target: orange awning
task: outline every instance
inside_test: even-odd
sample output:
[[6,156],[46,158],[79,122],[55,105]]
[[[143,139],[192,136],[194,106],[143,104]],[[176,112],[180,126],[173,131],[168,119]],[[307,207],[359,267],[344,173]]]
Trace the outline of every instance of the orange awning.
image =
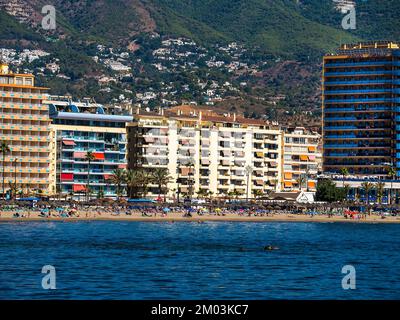
[[95,159],[98,160],[104,160],[105,158],[104,153],[98,152],[94,152],[96,153],[93,153]]
[[316,147],[312,146],[310,147],[308,147],[308,151],[311,152],[315,152],[316,151]]
[[316,186],[315,182],[311,181],[308,182],[308,187],[311,188],[315,188]]
[[73,187],[73,191],[76,192],[85,191],[86,189],[87,188],[83,185],[74,185]]
[[188,168],[181,168],[181,173],[183,176],[187,176],[189,173],[190,169]]
[[306,155],[300,155],[300,160],[303,161],[308,161],[308,156]]
[[291,182],[286,182],[288,181],[284,182],[285,187],[292,187],[293,185],[293,183]]
[[75,146],[76,144],[74,141],[70,140],[64,140],[62,141],[64,145],[71,146]]
[[291,180],[293,176],[292,177],[292,173],[285,173],[285,175],[284,176],[286,180]]

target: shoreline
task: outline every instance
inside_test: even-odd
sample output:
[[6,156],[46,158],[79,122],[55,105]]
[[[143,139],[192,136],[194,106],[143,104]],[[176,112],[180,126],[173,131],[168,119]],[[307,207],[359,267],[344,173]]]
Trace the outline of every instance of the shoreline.
[[232,215],[218,216],[204,216],[182,217],[182,213],[176,214],[177,213],[170,214],[166,217],[159,216],[155,217],[127,216],[104,215],[88,217],[72,217],[68,218],[54,217],[47,218],[37,217],[14,218],[9,214],[5,215],[4,212],[0,218],[0,223],[19,222],[91,222],[95,221],[128,222],[167,222],[171,223],[178,222],[195,222],[199,223],[206,222],[256,222],[260,223],[273,222],[306,222],[329,223],[368,223],[395,224],[400,223],[400,217],[387,217],[383,219],[379,216],[370,216],[365,219],[346,219],[341,216],[334,216],[330,218],[326,216],[314,216],[287,214],[277,214],[273,216],[253,217]]

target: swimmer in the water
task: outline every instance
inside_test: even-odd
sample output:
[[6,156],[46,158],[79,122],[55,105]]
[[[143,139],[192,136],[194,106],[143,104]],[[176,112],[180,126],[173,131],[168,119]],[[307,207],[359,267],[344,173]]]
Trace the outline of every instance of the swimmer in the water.
[[264,246],[264,251],[269,251],[276,250],[280,249],[278,247],[274,247],[274,246],[269,245],[265,247]]

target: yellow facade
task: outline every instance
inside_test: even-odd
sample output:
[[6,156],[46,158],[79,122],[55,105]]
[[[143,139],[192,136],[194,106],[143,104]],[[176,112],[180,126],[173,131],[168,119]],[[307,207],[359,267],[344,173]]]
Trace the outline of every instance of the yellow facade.
[[[47,98],[46,93],[47,88],[34,87],[34,76],[30,74],[16,74],[11,72],[6,65],[0,63],[0,141],[4,142],[9,146],[10,151],[6,153],[4,166],[5,170],[4,179],[6,184],[5,189],[6,191],[16,184],[17,189],[32,193],[42,192],[45,195],[55,193],[55,167],[52,168],[50,120],[48,114],[48,108],[41,103]],[[1,168],[0,173],[0,182],[3,178]]]

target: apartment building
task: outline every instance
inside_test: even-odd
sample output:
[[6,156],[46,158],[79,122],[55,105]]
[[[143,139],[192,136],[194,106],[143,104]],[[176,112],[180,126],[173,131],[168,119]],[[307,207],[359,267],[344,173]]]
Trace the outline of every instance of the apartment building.
[[317,174],[321,169],[322,154],[320,145],[321,139],[321,135],[315,132],[312,132],[302,127],[298,127],[294,128],[285,128],[283,135],[283,143],[282,162],[283,166],[282,183],[282,190],[299,190],[316,191]]
[[[43,105],[43,99],[45,101],[47,88],[36,87],[34,75],[30,74],[17,74],[10,71],[7,65],[0,62],[0,101],[1,107],[0,140],[4,142],[9,146],[10,150],[5,156],[5,167],[4,180],[6,184],[5,191],[16,188],[25,192],[47,195],[55,192],[54,178],[55,174],[54,167],[51,167],[51,143],[50,120],[48,114],[47,106]],[[3,180],[2,171],[0,180]]]
[[[128,125],[128,160],[129,168],[145,168],[150,170],[154,168],[167,168],[173,180],[169,186],[169,197],[195,196],[201,190],[211,192],[213,196],[223,197],[229,194],[244,198],[265,194],[269,191],[280,191],[282,178],[282,154],[283,132],[280,128],[262,120],[249,119],[233,114],[222,115],[203,107],[185,106],[180,106],[156,113],[140,111],[134,116],[134,122]],[[158,194],[157,186],[153,185],[149,190],[149,195],[154,196]]]
[[[86,194],[88,181],[91,195],[95,197],[100,193],[107,197],[117,197],[116,186],[108,181],[114,170],[127,168],[126,149],[127,142],[126,131],[126,123],[132,121],[132,116],[126,115],[113,115],[101,105],[87,101],[83,102],[74,102],[66,97],[50,97],[45,103],[51,119],[52,141],[54,146],[52,159],[54,159],[57,174],[55,178],[57,186],[57,191],[66,194],[72,195],[78,198]],[[86,159],[87,152],[93,152],[94,160],[89,163]]]

